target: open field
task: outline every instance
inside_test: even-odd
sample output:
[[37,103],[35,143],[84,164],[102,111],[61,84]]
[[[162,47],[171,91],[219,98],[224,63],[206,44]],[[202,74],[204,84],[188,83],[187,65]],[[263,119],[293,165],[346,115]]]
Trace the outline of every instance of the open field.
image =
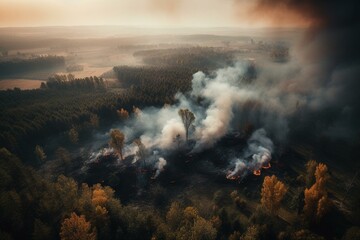
[[40,88],[41,83],[45,81],[40,80],[22,79],[2,79],[4,80],[0,80],[0,90],[4,90],[8,89],[19,88],[23,90],[31,89],[35,89]]

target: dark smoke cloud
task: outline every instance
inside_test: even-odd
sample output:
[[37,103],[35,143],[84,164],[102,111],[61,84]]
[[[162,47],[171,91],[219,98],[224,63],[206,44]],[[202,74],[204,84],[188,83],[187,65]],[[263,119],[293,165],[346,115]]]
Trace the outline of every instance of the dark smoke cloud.
[[301,69],[298,77],[293,82],[297,89],[303,89],[303,95],[306,99],[306,106],[303,106],[303,113],[306,112],[312,119],[305,119],[305,122],[318,122],[319,128],[314,130],[329,136],[352,139],[352,137],[359,137],[360,124],[358,122],[360,115],[360,96],[358,92],[360,88],[360,83],[359,79],[360,73],[360,36],[359,32],[360,26],[360,2],[348,0],[343,1],[333,0],[321,0],[317,1],[311,0],[305,0],[301,1],[293,0],[259,0],[254,8],[255,12],[260,13],[279,9],[308,18],[311,24],[300,44],[297,47],[297,52],[299,59],[298,64]]

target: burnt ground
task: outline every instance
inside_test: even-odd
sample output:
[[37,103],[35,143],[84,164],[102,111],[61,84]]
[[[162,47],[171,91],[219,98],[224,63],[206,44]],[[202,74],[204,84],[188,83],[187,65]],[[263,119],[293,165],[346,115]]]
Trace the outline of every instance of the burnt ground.
[[[350,224],[346,214],[350,199],[355,198],[357,193],[344,201],[343,197],[345,193],[343,186],[347,178],[343,171],[324,154],[309,146],[297,143],[282,149],[275,149],[270,169],[263,169],[260,176],[256,176],[249,172],[246,177],[236,180],[230,180],[226,178],[226,174],[229,169],[229,159],[239,156],[246,145],[246,139],[238,134],[231,134],[226,136],[213,147],[198,153],[192,153],[187,149],[180,149],[160,155],[167,160],[167,164],[157,179],[153,179],[155,172],[154,165],[144,165],[141,160],[133,164],[133,156],[128,156],[121,162],[115,154],[109,154],[89,163],[84,154],[72,160],[71,166],[63,167],[61,163],[53,164],[59,166],[53,168],[53,176],[63,173],[74,178],[79,182],[85,182],[91,184],[101,183],[112,187],[123,204],[156,205],[161,211],[165,211],[170,202],[176,200],[203,208],[205,213],[209,207],[214,207],[213,199],[216,192],[221,191],[228,197],[232,191],[237,190],[239,194],[247,203],[242,213],[247,220],[259,205],[261,188],[264,176],[275,175],[289,187],[278,216],[285,224],[296,225],[300,218],[301,210],[303,206],[303,192],[305,187],[298,177],[305,172],[305,164],[311,158],[327,164],[330,170],[329,197],[333,200],[334,204],[325,221],[324,225],[317,227],[314,231],[326,236],[336,235],[340,236]],[[328,230],[329,225],[338,227]],[[339,202],[345,202],[340,207]]]

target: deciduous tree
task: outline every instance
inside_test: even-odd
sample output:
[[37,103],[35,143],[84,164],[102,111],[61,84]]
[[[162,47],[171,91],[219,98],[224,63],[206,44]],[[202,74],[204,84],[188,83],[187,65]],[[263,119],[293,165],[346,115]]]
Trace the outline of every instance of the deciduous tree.
[[42,147],[38,145],[36,145],[35,150],[34,152],[38,160],[43,161],[45,160],[47,156],[46,155]]
[[120,156],[121,160],[123,160],[123,156],[122,151],[123,150],[125,137],[123,133],[118,129],[112,129],[110,133],[110,136],[111,138],[109,142],[110,147],[114,148],[118,153]]
[[275,175],[271,176],[272,177],[266,176],[264,180],[261,193],[261,203],[267,211],[271,214],[275,214],[278,210],[280,207],[281,202],[283,198],[287,191],[287,189],[284,184],[280,181],[279,181]]
[[181,207],[179,203],[177,202],[172,202],[172,203],[169,210],[166,215],[166,221],[172,230],[175,230],[178,226],[179,228],[180,223],[182,220],[183,216],[183,212]]
[[319,222],[328,210],[330,203],[327,195],[326,186],[329,177],[328,172],[327,166],[321,163],[317,165],[315,172],[315,177],[316,181],[309,189],[305,189],[304,193],[305,199],[304,212],[307,219],[312,223],[314,219]]
[[86,221],[85,217],[83,215],[79,216],[75,213],[72,213],[70,217],[65,219],[62,223],[60,232],[60,236],[61,240],[95,240],[96,238],[96,234],[94,228],[93,230],[90,223]]
[[181,118],[185,128],[186,136],[186,141],[188,141],[188,138],[190,126],[191,126],[195,119],[195,115],[188,109],[180,109],[178,112],[178,113]]
[[117,113],[119,117],[121,120],[125,120],[129,118],[129,114],[128,111],[122,108],[118,110],[117,109]]

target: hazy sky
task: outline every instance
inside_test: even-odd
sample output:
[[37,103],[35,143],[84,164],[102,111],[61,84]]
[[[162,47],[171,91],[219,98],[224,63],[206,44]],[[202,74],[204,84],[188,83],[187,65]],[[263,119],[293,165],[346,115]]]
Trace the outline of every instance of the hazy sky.
[[281,8],[261,10],[256,9],[256,0],[0,0],[0,27],[25,26],[43,26],[84,25],[125,25],[148,26],[187,27],[268,27],[291,27],[308,26],[308,21],[299,14],[295,14]]

